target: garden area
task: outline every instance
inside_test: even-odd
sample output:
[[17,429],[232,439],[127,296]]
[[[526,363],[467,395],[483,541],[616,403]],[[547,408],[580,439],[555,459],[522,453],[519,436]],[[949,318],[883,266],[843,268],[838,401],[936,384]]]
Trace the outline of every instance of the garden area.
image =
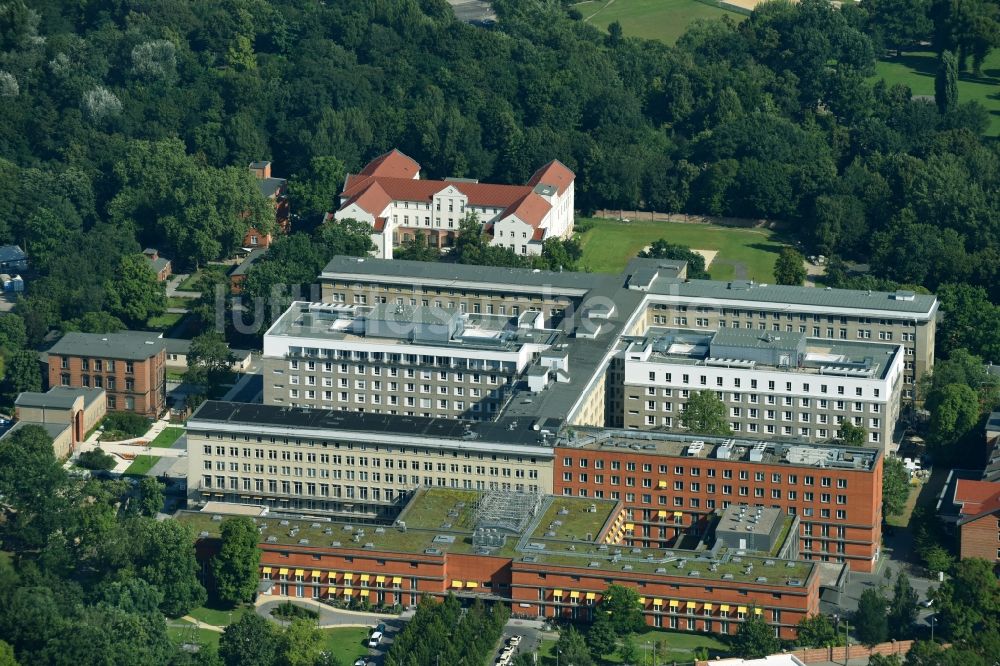
[[127,476],[145,476],[160,459],[160,457],[148,455],[138,455],[129,466],[124,473]]
[[167,427],[156,436],[149,444],[149,446],[153,447],[170,448],[184,433],[184,428],[180,427]]
[[696,223],[645,221],[625,222],[612,219],[594,218],[578,220],[587,230],[579,234],[583,255],[579,263],[582,269],[597,272],[618,272],[623,270],[628,261],[653,242],[662,238],[671,243],[687,246],[693,250],[706,250],[718,252],[708,269],[712,279],[753,279],[763,282],[772,282],[775,261],[783,244],[776,239],[773,231],[762,228],[738,228]]
[[[900,57],[888,57],[877,62],[875,79],[882,78],[890,85],[900,83],[908,86],[914,95],[933,96],[935,74],[938,67],[937,55],[932,50],[904,51]],[[959,74],[958,89],[958,101],[961,103],[973,100],[980,102],[989,111],[990,125],[986,133],[989,136],[1000,136],[1000,50],[994,49],[986,58],[982,68],[982,76],[976,77],[970,72]]]
[[616,21],[620,23],[626,36],[659,40],[672,45],[687,29],[692,22],[700,19],[711,20],[728,16],[738,21],[744,18],[739,14],[724,10],[711,3],[694,0],[610,0],[596,0],[576,4],[575,8],[583,14],[584,19],[597,27],[606,30],[611,23]]
[[213,285],[225,279],[231,267],[227,265],[209,264],[200,268],[194,273],[183,279],[177,287],[178,291],[199,292],[211,289]]
[[151,423],[149,419],[133,412],[115,411],[107,413],[98,426],[102,431],[99,440],[109,442],[136,438],[141,437],[149,430]]

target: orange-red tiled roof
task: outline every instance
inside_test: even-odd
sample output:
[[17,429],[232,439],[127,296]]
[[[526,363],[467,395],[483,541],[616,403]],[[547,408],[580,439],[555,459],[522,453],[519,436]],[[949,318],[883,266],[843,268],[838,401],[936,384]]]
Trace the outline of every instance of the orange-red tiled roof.
[[356,203],[359,207],[373,215],[379,215],[391,203],[392,199],[381,186],[378,181],[373,181],[368,187],[360,191],[350,198],[342,207],[343,208]]
[[365,176],[371,176],[401,178],[413,178],[419,173],[420,165],[414,160],[396,149],[394,149],[375,158],[364,167],[358,175]]
[[985,481],[965,479],[958,479],[956,485],[954,493],[954,503],[962,505],[960,523],[964,523],[995,512],[1000,510],[1000,483]]
[[511,215],[515,215],[522,221],[532,226],[537,228],[544,219],[545,215],[551,210],[551,205],[542,197],[532,192],[528,192],[501,213],[501,219]]
[[546,184],[555,186],[560,194],[563,194],[568,187],[575,179],[575,174],[567,167],[558,160],[553,160],[542,167],[535,172],[527,183],[533,187],[539,184]]
[[[347,199],[344,206],[359,200],[362,194],[376,186],[390,197],[390,201],[409,201],[430,203],[434,195],[449,186],[453,186],[467,197],[468,205],[501,208],[506,208],[531,192],[532,188],[527,186],[490,184],[380,177],[368,177],[350,181],[342,196]],[[384,210],[384,205],[377,210],[365,209],[375,214]]]

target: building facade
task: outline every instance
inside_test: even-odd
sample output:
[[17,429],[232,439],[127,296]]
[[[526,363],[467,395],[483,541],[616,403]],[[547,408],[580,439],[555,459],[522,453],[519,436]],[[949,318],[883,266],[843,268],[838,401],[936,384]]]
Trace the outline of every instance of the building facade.
[[730,427],[737,436],[796,437],[812,441],[826,441],[838,436],[844,420],[864,429],[869,446],[882,446],[891,439],[899,416],[904,357],[902,346],[880,343],[833,342],[809,337],[799,332],[779,332],[726,328],[710,333],[686,329],[651,327],[642,338],[630,343],[624,354],[623,383],[625,396],[623,426],[632,429],[680,429],[685,400],[693,391],[714,391],[725,405]]
[[165,409],[166,353],[164,341],[146,332],[127,331],[117,333],[97,334],[73,332],[65,334],[48,352],[48,382],[50,387],[101,388],[105,390],[108,410],[132,411],[156,419]]
[[683,534],[703,532],[708,514],[735,505],[775,508],[799,518],[800,557],[815,561],[845,563],[856,571],[872,572],[880,555],[882,478],[883,457],[879,449],[689,436],[621,430],[599,430],[575,429],[576,440],[559,443],[555,450],[553,485],[557,495],[624,501],[630,528],[626,544],[647,547],[670,548]]
[[[529,515],[522,528],[509,531],[506,538],[489,546],[475,545],[486,494],[435,489],[422,491],[411,499],[393,524],[315,523],[267,514],[254,519],[261,531],[261,584],[268,594],[320,600],[357,607],[414,606],[424,594],[440,598],[451,593],[468,600],[481,599],[510,604],[514,616],[591,620],[608,586],[623,585],[636,590],[647,625],[684,631],[734,634],[749,617],[762,617],[779,637],[792,638],[799,619],[818,612],[820,577],[816,565],[744,551],[648,551],[625,548],[622,540],[624,519],[620,502],[537,496],[538,511]],[[218,546],[216,538],[223,515],[201,513],[181,515],[200,533],[199,556],[207,560]]]
[[559,332],[540,328],[540,318],[524,313],[516,327],[509,327],[510,317],[470,314],[434,306],[393,304],[358,306],[296,302],[265,332],[262,365],[265,404],[415,416],[490,420],[495,418],[509,398],[515,384],[536,354],[552,346]]
[[[287,179],[273,177],[271,171],[272,165],[270,161],[256,161],[249,164],[249,169],[256,179],[258,187],[262,195],[271,202],[274,208],[276,228],[279,233],[286,234],[290,232],[290,208],[287,190]],[[263,233],[255,227],[251,227],[245,232],[242,247],[250,250],[268,247],[273,239],[273,235],[269,233]]]
[[507,185],[485,184],[465,178],[438,180],[420,180],[420,165],[399,151],[393,150],[374,159],[358,173],[347,176],[338,210],[328,220],[356,219],[372,225],[376,256],[392,259],[392,248],[420,233],[427,236],[432,246],[442,248],[452,245],[464,217],[471,213],[477,216],[493,245],[503,246],[520,255],[539,255],[544,239],[570,236],[573,228],[575,174],[555,159],[536,171],[525,185]]
[[36,392],[22,392],[15,401],[15,411],[17,422],[11,432],[26,425],[37,425],[43,427],[53,439],[53,448],[55,456],[61,459],[67,457],[74,451],[77,444],[84,441],[86,434],[95,428],[106,413],[106,398],[104,389],[94,388],[70,388],[58,386],[44,393]]
[[263,405],[207,401],[187,421],[189,504],[199,507],[209,500],[262,505],[277,510],[286,509],[305,513],[346,515],[363,519],[378,519],[395,514],[417,488],[426,487],[472,490],[506,490],[530,492],[552,492],[552,447],[544,445],[544,437],[527,423],[504,421],[493,423],[464,423],[454,420],[353,413]]

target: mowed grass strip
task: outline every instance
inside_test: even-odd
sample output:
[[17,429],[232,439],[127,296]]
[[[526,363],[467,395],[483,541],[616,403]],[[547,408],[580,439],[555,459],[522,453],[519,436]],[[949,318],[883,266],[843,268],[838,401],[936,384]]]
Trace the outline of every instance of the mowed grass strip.
[[145,455],[138,455],[124,473],[126,476],[144,476],[149,472],[159,459],[157,456]]
[[156,436],[150,443],[150,447],[155,447],[168,448],[176,442],[184,432],[184,429],[180,427],[167,427]]
[[[902,56],[887,58],[876,63],[876,79],[880,78],[891,84],[901,83],[908,86],[914,95],[934,96],[934,80],[938,65],[937,54],[930,50],[918,51],[904,51]],[[982,69],[982,76],[976,77],[969,73],[960,73],[958,87],[960,103],[975,100],[984,105],[990,114],[990,125],[986,135],[993,136],[1000,136],[1000,50],[994,49],[985,60]]]
[[776,240],[772,231],[760,228],[746,229],[695,223],[642,221],[623,223],[616,220],[595,218],[591,229],[581,234],[583,256],[580,265],[582,269],[597,272],[620,272],[631,258],[635,257],[644,248],[660,238],[698,250],[714,250],[718,253],[709,269],[712,279],[753,279],[763,282],[773,282],[774,263],[783,244]]
[[700,19],[712,20],[727,16],[739,22],[744,19],[743,15],[725,10],[696,0],[610,0],[595,0],[590,2],[577,3],[575,6],[591,24],[604,30],[613,22],[617,21],[621,24],[624,36],[659,40],[672,46],[693,21]]

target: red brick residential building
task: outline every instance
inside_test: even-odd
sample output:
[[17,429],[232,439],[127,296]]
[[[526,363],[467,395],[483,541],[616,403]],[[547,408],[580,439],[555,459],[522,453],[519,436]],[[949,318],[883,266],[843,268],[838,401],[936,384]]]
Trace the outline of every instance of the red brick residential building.
[[872,572],[879,554],[881,535],[882,459],[879,449],[813,445],[805,446],[630,431],[606,431],[593,436],[581,430],[580,446],[557,447],[553,477],[553,493],[559,495],[623,500],[632,529],[625,543],[642,547],[669,547],[680,534],[701,532],[704,519],[715,510],[741,504],[776,508],[800,517],[801,557],[807,560],[847,563],[853,571]]
[[[262,195],[273,203],[275,214],[276,227],[280,233],[287,234],[290,229],[290,211],[287,190],[287,179],[271,177],[271,161],[256,161],[249,164],[249,169],[256,179]],[[263,234],[253,226],[244,235],[242,247],[250,249],[269,246],[273,239],[272,234]]]
[[85,387],[102,388],[107,392],[107,410],[132,411],[151,418],[157,418],[165,408],[166,351],[164,341],[151,333],[137,331],[104,334],[72,332],[62,337],[48,352],[48,381],[50,387],[60,386],[78,388]]

